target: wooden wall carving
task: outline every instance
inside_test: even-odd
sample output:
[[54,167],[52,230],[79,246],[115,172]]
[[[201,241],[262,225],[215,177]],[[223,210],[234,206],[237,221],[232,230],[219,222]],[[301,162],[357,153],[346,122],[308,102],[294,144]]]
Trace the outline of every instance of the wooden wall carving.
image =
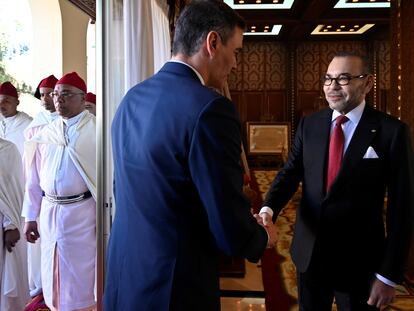
[[320,49],[318,44],[312,43],[303,43],[298,45],[297,52],[297,86],[298,90],[311,91],[318,91],[320,88],[320,79],[321,75],[320,64]]
[[264,47],[261,45],[255,45],[247,44],[246,47],[246,53],[244,53],[243,62],[241,68],[243,71],[244,77],[244,81],[247,83],[244,87],[245,90],[263,90],[265,86],[265,79],[264,52],[263,54]]
[[236,70],[232,72],[229,76],[228,81],[229,89],[233,91],[242,91],[247,84],[246,80],[244,83],[244,78],[242,66],[244,56],[243,52],[237,60],[237,66]]
[[286,63],[286,48],[281,43],[271,43],[269,42],[257,43],[248,42],[244,44],[243,51],[238,59],[237,70],[229,76],[229,86],[230,90],[236,91],[278,90],[285,89],[286,79],[286,72],[284,64]]
[[267,43],[265,46],[265,51],[266,55],[265,62],[265,68],[267,73],[266,77],[268,78],[265,81],[267,90],[284,90],[286,87],[286,64],[287,60],[286,53],[287,53],[286,48],[283,44],[277,43]]
[[378,52],[378,67],[379,75],[380,79],[378,79],[379,88],[385,90],[389,90],[391,86],[390,72],[391,56],[390,46],[389,42],[382,41],[378,41],[375,45]]

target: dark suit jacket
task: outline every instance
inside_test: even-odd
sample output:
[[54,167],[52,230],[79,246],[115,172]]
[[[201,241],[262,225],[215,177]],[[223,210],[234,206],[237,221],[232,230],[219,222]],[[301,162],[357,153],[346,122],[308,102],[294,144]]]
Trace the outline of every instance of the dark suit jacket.
[[247,257],[250,261],[258,261],[266,247],[267,233],[255,220],[249,212],[249,205],[242,193],[242,170],[240,165],[241,145],[239,120],[233,104],[221,95],[202,85],[194,72],[183,64],[169,62],[154,76],[131,89],[120,104],[112,125],[116,211],[107,254],[107,273],[104,301],[105,311],[152,310],[219,310],[219,290],[217,257],[219,248],[228,254]]
[[[274,180],[265,202],[269,206],[275,211],[275,217],[295,192],[302,180],[302,201],[297,213],[294,237],[291,248],[291,254],[299,272],[306,272],[316,245],[322,250],[323,258],[340,282],[355,282],[360,277],[372,276],[376,272],[395,282],[401,281],[403,269],[410,243],[410,235],[414,198],[413,156],[408,127],[398,120],[366,105],[364,111],[343,159],[342,165],[329,193],[325,194],[327,161],[332,113],[329,108],[313,114],[302,119],[298,127],[296,137],[287,162]],[[364,155],[370,145],[378,155],[379,159],[363,159]],[[384,199],[386,192],[388,193],[386,233],[383,220]]]

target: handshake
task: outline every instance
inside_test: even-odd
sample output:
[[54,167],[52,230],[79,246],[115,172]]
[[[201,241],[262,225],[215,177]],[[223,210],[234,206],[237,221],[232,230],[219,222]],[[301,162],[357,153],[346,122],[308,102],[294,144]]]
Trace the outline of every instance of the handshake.
[[275,247],[277,240],[277,231],[275,225],[272,220],[272,217],[266,212],[262,212],[259,214],[253,214],[253,215],[259,224],[264,227],[268,235],[268,239],[267,248],[271,248]]

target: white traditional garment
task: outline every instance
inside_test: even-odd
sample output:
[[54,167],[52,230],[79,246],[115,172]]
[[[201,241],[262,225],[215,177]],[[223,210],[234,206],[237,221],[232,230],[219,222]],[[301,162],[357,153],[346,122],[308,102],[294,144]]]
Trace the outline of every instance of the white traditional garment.
[[24,131],[31,122],[32,118],[24,112],[18,111],[15,116],[5,118],[5,117],[1,116],[0,125],[0,138],[13,142],[17,147],[19,151],[21,156],[23,156],[25,138],[24,137]]
[[[23,215],[27,221],[34,221],[39,214],[42,258],[42,276],[43,294],[47,305],[52,308],[53,284],[54,252],[57,251],[60,289],[58,307],[60,311],[80,309],[92,306],[95,302],[94,295],[96,247],[96,202],[96,140],[95,117],[86,110],[80,114],[70,119],[66,120],[59,118],[42,129],[27,142],[25,148],[25,156],[26,166],[30,168],[27,178],[25,200],[23,206]],[[42,191],[50,195],[67,196],[83,193],[89,190],[93,197],[79,202],[63,205],[50,202],[42,196]]]
[[[26,244],[22,231],[22,223],[20,214],[23,198],[23,173],[21,160],[18,150],[14,144],[6,140],[0,139],[0,223],[2,227],[0,231],[0,272],[1,270],[0,310],[7,311],[23,310],[29,299],[29,293],[27,276],[26,251]],[[20,239],[10,253],[4,247],[3,240],[4,220],[12,226],[10,227],[19,229],[20,235]]]
[[36,115],[31,122],[26,128],[24,131],[24,135],[26,140],[30,139],[45,126],[51,123],[59,117],[58,113],[56,112],[50,112],[46,110],[43,110]]
[[[30,296],[33,297],[37,295],[42,292],[41,273],[41,251],[40,240],[38,240],[37,243],[27,243],[28,275],[29,282]],[[46,110],[43,110],[36,115],[32,121],[24,131],[24,135],[26,140],[30,139],[45,126],[56,120],[59,116],[57,112],[50,112]]]

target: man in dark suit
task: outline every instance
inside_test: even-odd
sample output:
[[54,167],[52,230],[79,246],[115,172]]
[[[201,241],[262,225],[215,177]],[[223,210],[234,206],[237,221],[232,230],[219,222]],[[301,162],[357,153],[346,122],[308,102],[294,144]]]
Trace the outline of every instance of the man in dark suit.
[[[292,257],[297,269],[298,281],[298,291],[300,310],[313,310],[318,311],[331,310],[334,296],[339,310],[376,310],[382,305],[388,304],[394,297],[396,284],[402,281],[404,267],[410,243],[413,202],[413,156],[408,127],[397,119],[372,108],[364,101],[373,84],[373,78],[366,59],[351,53],[339,53],[332,60],[323,79],[325,95],[330,107],[303,118],[298,127],[295,140],[286,163],[273,182],[260,214],[266,224],[271,223],[296,191],[302,180],[302,201],[297,213],[294,236],[291,248]],[[384,201],[387,192],[386,231],[383,223]],[[342,118],[342,125],[335,125]]]
[[273,245],[276,237],[274,227],[262,228],[249,211],[249,205],[242,193],[241,145],[239,120],[233,104],[210,88],[221,89],[232,69],[236,68],[236,56],[242,47],[244,22],[236,13],[221,1],[192,1],[181,14],[177,22],[173,46],[173,58],[154,76],[132,88],[124,98],[118,109],[112,125],[116,211],[107,254],[107,273],[104,296],[104,307],[106,311],[151,310],[219,310],[218,248],[232,255],[242,256],[254,262],[259,260],[267,245]]

